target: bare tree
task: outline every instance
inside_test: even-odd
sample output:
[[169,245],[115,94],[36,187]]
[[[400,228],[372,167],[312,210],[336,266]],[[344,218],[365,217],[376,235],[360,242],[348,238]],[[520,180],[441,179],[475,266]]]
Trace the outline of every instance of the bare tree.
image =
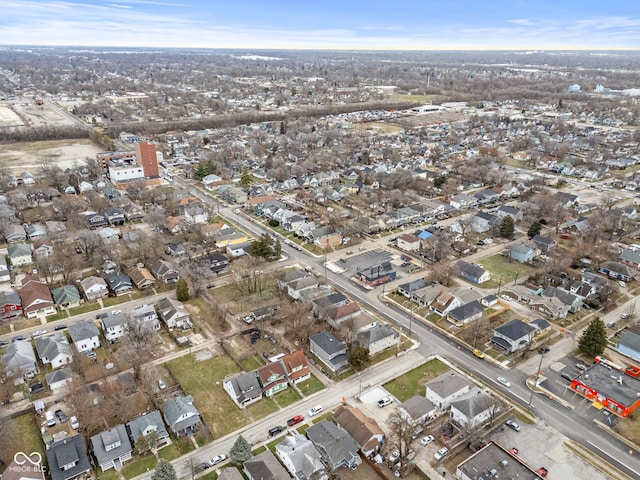
[[397,409],[389,415],[386,422],[389,432],[389,436],[392,444],[396,446],[400,455],[400,461],[403,465],[413,452],[412,443],[412,437],[416,427],[413,421],[407,416],[401,415]]

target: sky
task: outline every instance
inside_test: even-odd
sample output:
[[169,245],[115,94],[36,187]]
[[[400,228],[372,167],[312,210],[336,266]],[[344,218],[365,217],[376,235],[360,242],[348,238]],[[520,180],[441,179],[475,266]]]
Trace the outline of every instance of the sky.
[[577,49],[583,50],[640,49],[640,3],[636,0],[439,0],[296,0],[105,0],[0,0],[0,45],[88,46],[269,49],[458,50],[508,49],[525,50]]

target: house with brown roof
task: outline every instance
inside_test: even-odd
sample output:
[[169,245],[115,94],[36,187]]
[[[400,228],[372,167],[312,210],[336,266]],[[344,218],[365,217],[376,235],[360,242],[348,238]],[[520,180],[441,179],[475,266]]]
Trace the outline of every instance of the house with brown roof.
[[420,248],[420,239],[412,234],[404,234],[397,237],[397,245],[399,249],[406,251],[418,251]]
[[461,306],[461,301],[456,297],[450,293],[446,291],[441,291],[429,304],[429,310],[441,316],[445,316],[452,310],[460,306]]
[[339,407],[334,414],[334,419],[356,442],[360,447],[363,454],[367,456],[378,451],[383,443],[385,435],[378,425],[375,420],[367,416],[360,410],[349,405],[345,405]]
[[328,308],[325,312],[327,322],[333,326],[337,326],[343,322],[359,316],[362,312],[358,302],[349,302],[349,303]]
[[151,274],[147,268],[143,267],[136,267],[130,270],[128,274],[131,279],[138,289],[143,290],[149,288],[153,288],[155,285],[155,277]]
[[309,379],[311,374],[307,359],[302,350],[298,350],[284,356],[279,360],[284,368],[288,381],[293,385],[300,383]]
[[47,284],[41,281],[38,275],[27,274],[23,279],[21,288],[18,291],[21,301],[23,313],[28,318],[34,318],[38,316],[43,316],[52,315],[56,313],[55,305],[51,293]]
[[259,382],[266,396],[270,397],[279,392],[289,387],[284,367],[280,362],[273,362],[261,367],[256,370]]

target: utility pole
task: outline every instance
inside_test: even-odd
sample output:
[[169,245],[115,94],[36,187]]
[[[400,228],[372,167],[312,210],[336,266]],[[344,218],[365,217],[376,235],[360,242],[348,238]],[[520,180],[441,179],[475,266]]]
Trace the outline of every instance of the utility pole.
[[531,406],[534,392],[537,387],[538,382],[540,374],[541,367],[544,356],[547,350],[545,347],[541,352],[540,360],[538,368],[536,372],[535,381],[533,386],[528,404]]

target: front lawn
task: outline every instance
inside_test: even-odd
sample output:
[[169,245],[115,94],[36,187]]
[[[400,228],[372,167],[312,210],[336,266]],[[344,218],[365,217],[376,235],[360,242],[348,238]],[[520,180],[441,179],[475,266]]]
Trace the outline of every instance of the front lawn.
[[139,460],[127,462],[123,467],[121,471],[125,478],[130,479],[139,475],[152,471],[156,466],[156,458],[152,455],[148,455],[148,456],[137,459]]
[[271,398],[264,398],[259,401],[246,407],[247,413],[254,419],[252,420],[257,420],[273,413],[278,410],[278,406],[275,401]]
[[203,361],[197,361],[193,355],[186,355],[167,363],[167,367],[177,382],[181,385],[184,392],[193,396],[195,405],[200,412],[202,418],[215,438],[219,438],[240,428],[249,422],[245,414],[231,399],[224,389],[222,383],[226,376],[241,371],[232,359],[227,356],[214,357]]
[[297,387],[301,393],[305,396],[309,396],[325,388],[324,384],[312,374],[309,379],[303,382],[297,384]]
[[175,459],[189,452],[195,448],[192,442],[187,439],[178,438],[174,440],[171,444],[163,447],[158,451],[159,456],[165,460],[170,461]]
[[281,409],[293,404],[302,398],[299,395],[295,390],[291,388],[287,388],[287,389],[280,392],[273,397],[273,398],[277,404]]
[[100,468],[95,470],[97,480],[119,480],[120,478],[119,472],[116,471],[112,469],[103,472]]
[[416,395],[425,395],[425,383],[431,380],[451,368],[436,358],[426,363],[387,383],[383,386],[401,403]]
[[529,273],[535,269],[533,267],[520,263],[498,254],[477,261],[477,262],[491,273],[491,279],[482,284],[482,288],[497,288],[501,285],[505,285],[509,283],[513,282],[517,279],[523,279],[527,277]]
[[38,426],[38,420],[34,419],[34,415],[30,412],[14,418],[13,421],[15,426],[16,432],[12,439],[11,446],[14,451],[31,452],[39,452],[44,459],[44,451]]

